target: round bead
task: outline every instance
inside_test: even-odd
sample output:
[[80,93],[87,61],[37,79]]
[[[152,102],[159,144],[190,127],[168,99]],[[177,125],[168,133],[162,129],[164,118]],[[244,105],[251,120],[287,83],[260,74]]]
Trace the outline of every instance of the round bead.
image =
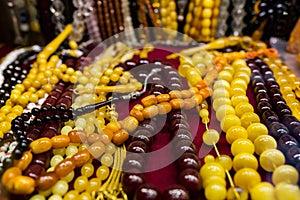
[[63,180],[59,180],[52,188],[53,195],[54,194],[56,194],[62,196],[68,191],[69,187],[68,183],[67,182]]
[[251,198],[253,200],[263,200],[276,199],[275,194],[275,189],[273,185],[271,183],[267,182],[261,182],[256,185],[250,190]]
[[288,200],[286,199],[293,200],[298,200],[300,195],[300,193],[299,186],[286,183],[279,183],[275,188],[275,192],[277,199],[278,200]]
[[[233,188],[234,187],[230,187],[227,192],[227,199],[230,200],[246,200],[250,199],[248,198],[248,194],[247,190],[242,189],[237,187]],[[237,194],[240,196],[235,195]]]
[[256,185],[260,182],[261,182],[261,178],[259,174],[256,170],[249,168],[243,168],[239,170],[238,170],[234,176],[234,182],[236,186],[241,187],[241,188],[249,191],[252,187]]
[[216,162],[223,166],[223,168],[229,171],[230,169],[231,171],[232,165],[232,160],[230,156],[226,155],[221,155],[216,158]]
[[235,171],[238,171],[239,169],[246,168],[251,168],[255,170],[257,170],[258,166],[258,162],[256,158],[253,154],[245,153],[240,153],[236,155],[233,160],[233,167]]
[[46,200],[45,196],[44,196],[40,194],[37,194],[33,196],[29,199],[32,200]]
[[231,98],[231,103],[233,107],[235,107],[240,103],[248,103],[249,101],[248,97],[245,95],[233,95]]
[[96,176],[102,180],[108,179],[107,178],[109,175],[110,171],[108,167],[104,165],[101,165],[96,171]]
[[226,141],[230,144],[231,144],[236,140],[240,138],[247,138],[248,136],[248,134],[245,128],[241,126],[232,126],[227,130],[226,135]]
[[78,199],[79,195],[79,192],[75,190],[70,190],[72,191],[67,192],[64,197],[64,200],[74,200]]
[[225,105],[229,105],[230,107],[231,103],[231,102],[229,98],[223,97],[219,97],[221,98],[217,98],[213,100],[213,107],[216,111],[220,106]]
[[208,156],[205,156],[204,161],[206,163],[216,162],[215,161],[215,160],[214,156],[210,155],[206,155]]
[[225,187],[226,187],[226,183],[225,179],[219,176],[212,176],[210,177],[206,178],[208,179],[203,180],[203,188],[205,188],[209,185],[213,183],[216,184],[221,185]]
[[83,191],[87,188],[89,183],[87,177],[85,176],[81,176],[77,177],[74,183],[74,189],[78,191],[78,192],[82,192]]
[[296,185],[298,183],[299,177],[298,171],[292,166],[290,165],[282,165],[278,167],[274,170],[274,171],[272,175],[272,180],[273,184],[277,185],[278,184],[282,182],[283,182]]
[[254,111],[253,106],[249,103],[242,102],[238,104],[235,107],[236,114],[239,118],[240,117],[245,113],[247,112],[251,112],[253,113]]
[[217,143],[219,140],[220,136],[218,132],[214,129],[210,129],[206,131],[205,131],[202,137],[203,138],[203,142],[208,145],[212,145],[217,144]]
[[203,180],[204,180],[212,176],[218,176],[224,179],[225,179],[225,171],[223,167],[218,163],[212,162],[208,162],[210,163],[206,163],[201,167],[200,171],[200,175],[202,179]]
[[135,191],[134,199],[139,200],[139,199],[150,200],[158,200],[162,198],[160,192],[154,187],[151,185],[146,184],[142,185],[138,188],[136,192]]
[[240,153],[244,152],[246,153],[253,154],[255,150],[255,147],[252,141],[246,138],[240,138],[238,139],[237,139],[232,143],[231,148],[231,152],[233,156],[235,156]]
[[261,135],[268,135],[268,131],[267,127],[263,124],[259,123],[252,123],[254,124],[250,124],[247,129],[248,135],[248,137],[253,143],[257,137]]
[[212,94],[213,99],[224,97],[229,98],[230,96],[229,91],[227,89],[223,88],[218,88],[213,91],[213,96]]
[[225,105],[227,104],[219,106],[217,110],[216,111],[216,116],[219,121],[221,121],[225,115],[234,115],[235,113],[235,109],[230,105]]
[[248,112],[244,113],[241,117],[241,123],[243,127],[247,129],[249,125],[253,124],[254,123],[259,123],[260,121],[260,119],[258,115],[252,112]]
[[240,118],[239,118],[235,115],[226,115],[226,117],[225,115],[221,121],[221,125],[220,125],[222,130],[225,132],[227,132],[227,130],[231,127],[235,125],[236,126],[240,126],[241,124]]
[[225,80],[230,83],[231,82],[233,78],[232,74],[228,71],[221,71],[218,75],[218,80]]
[[255,150],[256,154],[260,155],[263,152],[268,149],[276,149],[277,147],[277,143],[275,139],[271,136],[267,135],[261,135],[257,137],[254,142]]
[[225,186],[219,184],[213,183],[209,184],[205,189],[205,197],[209,200],[225,199],[226,197],[227,191]]
[[259,159],[261,167],[265,170],[269,172],[273,172],[276,168],[277,167],[283,165],[285,162],[285,158],[282,152],[276,149],[268,149],[264,151],[261,154]]
[[81,174],[84,176],[88,177],[92,176],[94,172],[94,168],[93,164],[89,163],[84,164],[81,168]]

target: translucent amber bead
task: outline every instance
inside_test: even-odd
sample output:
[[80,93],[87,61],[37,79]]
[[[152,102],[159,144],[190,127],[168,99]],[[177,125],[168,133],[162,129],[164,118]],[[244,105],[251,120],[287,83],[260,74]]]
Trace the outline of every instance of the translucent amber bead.
[[98,190],[100,187],[102,183],[100,178],[93,178],[89,180],[89,184],[86,190],[88,191],[86,192],[92,193],[94,191]]
[[51,195],[48,199],[49,200],[62,200],[62,197],[60,195],[55,194]]
[[85,176],[81,176],[77,177],[74,183],[74,189],[78,191],[78,192],[82,192],[83,191],[87,188],[89,183],[87,177]]
[[230,105],[224,104],[226,105],[223,105],[219,106],[217,110],[216,111],[216,116],[219,121],[221,121],[222,120],[224,116],[229,115],[235,115],[235,109]]
[[103,165],[102,165],[97,169],[96,174],[96,176],[102,180],[108,179],[107,178],[109,175],[110,171],[108,167]]
[[245,153],[240,153],[236,155],[233,160],[233,167],[235,171],[237,171],[243,168],[251,168],[255,170],[257,170],[258,166],[258,162],[256,158],[253,154]]
[[229,98],[230,96],[230,94],[228,90],[224,88],[218,88],[213,91],[213,96],[212,94],[213,99],[220,98],[220,97],[224,97]]
[[203,180],[207,179],[212,176],[218,176],[224,179],[225,179],[225,171],[223,167],[218,163],[214,162],[208,162],[210,163],[206,163],[201,167],[200,171],[200,175],[202,179]]
[[248,112],[244,113],[241,117],[241,123],[243,127],[247,129],[249,125],[253,124],[254,123],[258,123],[260,122],[260,118],[259,117],[256,113],[251,112]]
[[28,200],[46,200],[45,196],[44,196],[40,194],[37,194],[33,196]]
[[221,121],[221,125],[220,123],[221,129],[225,132],[227,132],[228,129],[233,126],[241,126],[241,123],[240,118],[239,118],[235,115],[226,115],[226,117],[225,115]]
[[51,158],[50,163],[51,167],[54,167],[58,164],[63,160],[64,160],[63,156],[61,155],[55,155]]
[[225,80],[230,83],[231,82],[233,78],[232,73],[231,73],[228,71],[221,71],[218,75],[218,80]]
[[267,127],[263,124],[259,123],[252,123],[254,124],[250,124],[247,129],[248,135],[248,137],[253,143],[257,137],[261,135],[268,135],[268,131]]
[[231,157],[227,155],[221,155],[216,158],[216,162],[223,166],[223,168],[229,171],[230,170],[231,170],[233,162],[232,161]]
[[75,190],[70,190],[72,191],[67,192],[64,197],[64,200],[74,200],[78,199],[79,195],[79,192]]
[[213,99],[213,107],[216,111],[220,106],[225,105],[229,105],[230,107],[231,103],[231,102],[229,98],[221,97],[222,98]]
[[243,168],[239,170],[238,170],[234,176],[234,182],[236,186],[241,187],[241,188],[249,191],[250,189],[256,185],[261,182],[261,178],[259,174],[256,170],[249,168]]
[[260,155],[263,152],[268,149],[276,149],[277,147],[277,143],[276,141],[272,136],[268,135],[261,135],[257,137],[254,142],[255,148],[255,149],[256,154]]
[[265,170],[269,172],[273,172],[276,168],[277,167],[282,165],[285,163],[285,159],[284,154],[280,151],[276,149],[268,149],[264,151],[263,151],[260,156],[259,160],[260,162],[260,166]]
[[81,168],[81,174],[84,176],[88,177],[92,176],[94,172],[94,168],[93,164],[89,163],[84,164]]
[[231,89],[230,88],[230,85],[228,81],[224,80],[219,80],[215,81],[215,82],[213,86],[213,89],[216,90],[218,88],[223,88],[227,90]]
[[220,137],[219,133],[215,130],[214,129],[210,129],[206,131],[205,131],[202,137],[203,138],[203,142],[208,145],[212,145],[217,144],[217,141],[218,143]]
[[261,182],[254,186],[250,191],[251,199],[256,200],[265,200],[276,199],[275,194],[275,189],[273,185],[271,183],[267,182]]
[[235,156],[240,153],[244,152],[246,153],[253,154],[255,150],[255,147],[252,141],[246,138],[240,138],[238,139],[237,139],[232,143],[231,148],[231,152],[233,156]]
[[227,191],[225,186],[219,184],[213,183],[209,184],[205,189],[205,195],[206,199],[211,200],[221,200],[226,198]]
[[74,170],[72,171],[65,176],[66,177],[64,177],[60,179],[64,180],[69,183],[70,182],[72,181],[75,175]]
[[282,165],[278,167],[274,170],[274,171],[272,175],[272,180],[273,184],[277,185],[278,184],[282,182],[292,184],[297,185],[297,184],[299,180],[299,174],[298,172],[293,166],[289,165]]
[[275,194],[277,198],[277,200],[288,200],[286,199],[293,200],[299,200],[300,194],[299,186],[286,183],[283,183],[283,182],[276,185],[275,190]]
[[247,89],[248,85],[245,80],[244,80],[240,78],[234,78],[231,83],[230,86],[231,84],[231,88],[241,88],[245,90]]
[[230,144],[231,144],[236,140],[240,138],[247,138],[248,136],[248,134],[245,128],[241,126],[230,126],[230,127],[226,132],[226,141]]
[[92,199],[91,195],[87,192],[84,192],[79,195],[79,199],[84,200],[92,200]]

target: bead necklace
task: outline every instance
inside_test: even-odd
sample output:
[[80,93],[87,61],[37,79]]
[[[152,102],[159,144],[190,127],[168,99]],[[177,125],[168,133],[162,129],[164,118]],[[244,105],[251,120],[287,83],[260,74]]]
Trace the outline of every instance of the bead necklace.
[[116,11],[117,24],[118,28],[118,33],[123,32],[125,28],[124,26],[124,22],[122,17],[121,8],[120,2],[119,0],[115,0],[113,1]]
[[177,30],[178,26],[177,21],[176,4],[175,1],[168,1],[162,0],[161,3],[160,13],[161,17],[161,27],[170,29],[175,30]]
[[283,63],[282,63],[280,59],[271,60],[265,58],[264,60],[268,65],[273,72],[275,77],[278,81],[279,87],[280,85],[280,90],[283,96],[283,97],[286,101],[288,106],[290,107],[293,114],[298,120],[300,119],[299,106],[299,102],[297,98],[298,97],[299,99],[299,88],[300,82],[299,80],[294,73],[288,66]]
[[102,38],[104,41],[107,37],[108,38],[105,27],[105,23],[103,14],[102,13],[103,11],[102,6],[103,4],[101,0],[98,0],[97,3],[97,9],[98,13],[97,11],[99,25],[99,29],[101,33]]
[[238,0],[234,0],[233,2],[232,0],[233,8],[231,12],[232,19],[231,26],[231,31],[232,35],[236,36],[240,36],[244,34],[242,32],[245,25],[243,20],[245,15],[246,15],[244,8],[245,2],[247,1],[241,0],[243,1]]
[[90,40],[97,42],[99,42],[101,41],[101,37],[100,30],[99,30],[97,18],[95,8],[94,1],[90,0],[89,1],[90,2],[86,3],[90,5],[92,10],[88,17],[85,18],[85,25],[87,29]]
[[55,31],[56,35],[57,35],[63,31],[65,24],[64,26],[65,20],[64,13],[65,7],[62,1],[60,0],[52,0],[52,3],[50,7],[50,12],[53,14],[51,18],[52,23],[55,24]]
[[[252,61],[248,61],[248,64],[252,71],[253,75],[253,79],[252,84],[256,92],[256,102],[261,101],[257,106],[259,112],[260,112],[265,124],[270,128],[271,132],[270,134],[277,140],[280,141],[279,146],[285,153],[289,162],[297,168],[298,167],[297,162],[293,157],[298,154],[299,147],[298,125],[299,122],[296,117],[292,116],[290,108],[286,104],[279,89],[279,85],[275,81],[273,73],[269,67],[259,59],[256,59]],[[288,146],[285,142],[286,140],[293,141],[298,141],[298,142],[293,142]],[[272,102],[268,95],[273,95]],[[279,122],[279,116],[283,121],[283,123]],[[283,129],[282,131],[278,129]],[[273,111],[273,107],[275,108]],[[267,87],[263,86],[266,85]]]
[[227,24],[227,19],[229,15],[228,10],[229,4],[230,6],[230,1],[228,0],[222,0],[220,4],[219,10],[219,14],[217,22],[215,37],[216,38],[220,38],[225,37],[226,32],[228,27]]
[[128,0],[121,0],[122,13],[123,15],[124,27],[126,27],[125,35],[126,39],[130,45],[132,44],[136,44],[137,42],[132,23],[132,20],[129,7],[129,3]]

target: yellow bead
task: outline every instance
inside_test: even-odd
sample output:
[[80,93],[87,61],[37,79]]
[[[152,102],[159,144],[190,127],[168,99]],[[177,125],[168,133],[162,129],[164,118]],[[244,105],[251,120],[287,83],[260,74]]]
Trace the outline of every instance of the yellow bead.
[[80,200],[92,200],[92,199],[91,195],[87,192],[84,192],[80,194],[79,197]]
[[205,20],[204,18],[201,22],[202,27],[210,27],[211,23],[211,20],[207,18]]
[[89,185],[87,189],[87,192],[92,193],[94,191],[98,190],[101,186],[102,183],[100,179],[98,178],[93,178],[89,180]]
[[256,170],[249,168],[243,168],[239,170],[238,170],[234,176],[234,181],[235,185],[241,188],[249,191],[250,189],[256,185],[261,182],[261,178],[259,174]]
[[233,78],[231,73],[228,71],[221,71],[218,75],[218,80],[225,80],[230,83],[231,82]]
[[276,199],[275,194],[275,189],[273,185],[271,183],[267,182],[261,182],[256,185],[250,190],[251,198],[253,200],[267,200]]
[[213,8],[214,4],[214,1],[212,0],[203,0],[202,3],[203,6],[207,8]]
[[34,102],[34,103],[38,101],[39,98],[37,94],[34,93],[30,95],[29,100],[30,102]]
[[81,174],[84,176],[89,177],[93,175],[94,171],[94,167],[91,163],[88,163],[84,164],[81,168]]
[[200,171],[200,175],[202,179],[203,180],[204,180],[212,176],[218,176],[224,179],[225,179],[225,171],[223,167],[218,163],[212,162],[208,162],[210,163],[206,163],[201,167]]
[[253,114],[254,110],[253,107],[250,103],[246,103],[242,102],[238,104],[235,107],[236,114],[239,118],[240,117],[245,113],[248,112],[252,112]]
[[219,184],[213,183],[209,184],[205,189],[205,195],[206,199],[211,200],[222,200],[226,198],[227,191],[225,186]]
[[251,112],[248,112],[244,113],[241,117],[241,123],[243,127],[247,129],[249,125],[253,124],[254,123],[258,123],[260,122],[260,118],[259,117],[256,113]]
[[240,153],[236,155],[233,160],[233,167],[235,171],[238,171],[239,169],[246,168],[251,168],[255,170],[257,170],[258,166],[258,162],[256,158],[253,154],[245,153]]
[[205,131],[202,137],[203,138],[203,142],[207,145],[212,145],[217,144],[217,141],[218,143],[220,137],[219,133],[215,130],[214,129],[210,129],[206,131]]
[[57,76],[56,75],[52,75],[50,78],[50,83],[53,84],[57,84],[59,80]]
[[15,86],[15,90],[20,90],[18,91],[22,92],[26,89],[25,88],[23,84],[16,84]]
[[229,92],[224,88],[216,88],[213,92],[213,96],[212,94],[213,99],[220,98],[220,97],[224,97],[229,98],[230,96]]
[[199,114],[201,118],[208,117],[209,115],[209,111],[206,109],[201,109],[199,113]]
[[206,163],[215,162],[215,160],[214,156],[210,155],[208,155],[204,157],[204,162]]
[[2,139],[4,135],[2,131],[0,131],[0,138]]
[[233,156],[235,156],[240,153],[244,152],[246,153],[253,154],[255,150],[255,147],[252,141],[248,139],[244,138],[241,138],[237,139],[232,143],[231,148],[231,152]]
[[7,105],[3,105],[5,106],[1,107],[0,112],[5,113],[3,114],[7,114],[11,111],[12,107],[13,106]]
[[248,137],[248,133],[247,133],[246,129],[241,126],[231,126],[226,132],[226,141],[230,144],[231,144],[236,140],[240,138],[246,138]]
[[232,165],[232,160],[230,156],[226,155],[220,155],[220,156],[216,158],[216,162],[223,166],[223,168],[229,171],[230,169],[231,171]]
[[254,123],[250,125],[249,125],[247,129],[248,135],[248,137],[253,143],[257,137],[261,135],[268,135],[268,131],[267,127],[263,124],[259,123]]
[[[244,80],[248,85],[250,81],[250,76],[247,74],[248,72],[243,71],[239,71],[235,73],[234,78],[240,78]],[[251,70],[248,68],[250,72],[251,75]]]
[[208,28],[202,28],[201,30],[201,34],[204,36],[209,36],[211,34],[211,30]]
[[300,194],[299,186],[286,183],[278,183],[280,184],[276,185],[275,190],[276,199],[279,200],[299,200]]
[[78,192],[82,192],[83,191],[87,188],[89,183],[87,177],[85,176],[81,176],[77,177],[74,183],[74,189],[78,191]]
[[202,17],[205,18],[211,18],[212,14],[212,10],[208,8],[204,8],[202,12]]
[[0,129],[3,133],[7,133],[11,128],[11,123],[8,121],[2,121],[4,122],[0,122]]
[[222,98],[213,99],[213,107],[216,111],[220,106],[225,105],[229,105],[230,107],[231,103],[231,102],[229,98],[221,97]]
[[213,183],[216,184],[221,185],[225,187],[226,187],[226,183],[225,179],[224,179],[219,176],[212,176],[210,177],[209,177],[203,181],[203,187],[204,189],[209,185]]
[[231,96],[231,97],[235,95],[246,95],[246,90],[242,88],[240,88],[234,87],[236,88],[231,88],[230,92]]
[[[248,194],[247,190],[245,190],[240,188],[234,187],[236,188],[230,187],[227,192],[227,200],[248,200],[249,198],[248,199]],[[237,192],[238,196],[237,198],[236,194]]]
[[265,170],[269,172],[273,172],[276,168],[277,167],[283,165],[285,162],[285,158],[282,152],[276,149],[268,149],[264,151],[261,154],[259,159],[261,167]]
[[78,49],[78,45],[77,45],[76,41],[72,40],[69,40],[69,44],[70,48],[74,50],[77,49]]
[[10,122],[18,116],[16,113],[9,113],[8,115],[7,113],[6,120]]
[[282,182],[292,184],[297,185],[297,184],[299,180],[299,174],[298,172],[293,166],[289,165],[282,165],[278,167],[274,170],[274,171],[272,175],[272,180],[273,184],[277,185],[278,184]]
[[229,115],[235,115],[235,109],[230,105],[224,104],[226,105],[223,105],[219,106],[217,110],[216,111],[216,118],[220,121],[222,120],[224,116]]
[[77,200],[79,196],[79,192],[75,190],[70,190],[72,191],[67,192],[64,197],[64,200]]
[[239,118],[235,115],[226,115],[226,117],[225,115],[221,121],[221,125],[220,123],[221,129],[225,132],[227,132],[228,129],[233,126],[241,126],[241,123],[240,118]]
[[232,66],[235,70],[236,70],[242,67],[247,67],[247,64],[245,60],[241,59],[237,59],[233,61]]
[[268,149],[276,149],[277,147],[277,143],[276,141],[272,136],[268,135],[261,135],[257,137],[254,142],[255,148],[255,149],[256,154],[260,155],[263,152]]
[[96,170],[96,174],[97,178],[100,178],[102,180],[108,179],[107,178],[109,175],[110,171],[108,167],[104,165],[102,165]]
[[228,82],[225,80],[216,80],[214,83],[213,89],[215,90],[215,89],[219,88],[223,88],[227,90],[231,89],[230,88],[230,86],[229,82]]

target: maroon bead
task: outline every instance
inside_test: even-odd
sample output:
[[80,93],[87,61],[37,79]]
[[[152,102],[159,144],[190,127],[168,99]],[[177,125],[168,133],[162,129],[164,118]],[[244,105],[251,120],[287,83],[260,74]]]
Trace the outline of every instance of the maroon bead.
[[140,186],[145,182],[143,177],[142,174],[125,173],[122,178],[122,183],[124,191],[129,195],[133,195],[136,189]]
[[298,147],[291,147],[287,152],[287,156],[290,162],[295,165],[295,164],[299,164],[300,162],[300,148]]
[[186,169],[180,173],[179,178],[180,183],[186,188],[188,189],[188,190],[191,194],[195,194],[199,192],[202,186],[202,185],[201,181],[199,177],[199,171],[194,169],[188,168]]
[[267,94],[263,93],[260,93],[256,95],[256,102],[260,102],[264,101],[269,102],[270,100],[269,96]]
[[126,68],[126,70],[129,70],[133,68],[137,65],[134,61],[130,60],[125,62]]
[[45,172],[45,167],[44,169],[41,165],[37,164],[31,164],[31,166],[30,164],[24,172],[24,175],[27,176],[28,176],[34,179],[38,178],[41,174]]
[[286,115],[282,117],[283,121],[283,122],[292,133],[294,129],[298,127],[300,127],[300,123],[296,117],[291,115]]
[[45,129],[41,135],[41,137],[45,137],[52,138],[53,137],[58,133],[50,129],[46,129],[46,131]]
[[133,137],[132,137],[131,141],[141,141],[148,145],[148,146],[151,145],[152,140],[152,136],[153,136],[150,132],[144,129],[139,129],[141,130],[138,130],[133,133]]
[[292,134],[297,141],[300,142],[300,127],[295,127],[292,132]]
[[262,118],[267,125],[269,126],[272,122],[278,122],[279,120],[279,119],[276,113],[272,111],[266,111],[262,113]]
[[186,140],[193,141],[193,137],[189,130],[184,129],[180,129],[176,131],[175,130],[173,140],[176,142],[178,142],[182,140]]
[[269,127],[270,127],[270,135],[274,137],[275,139],[279,139],[281,136],[289,134],[289,130],[288,129],[285,125],[280,122],[275,122],[271,123]]
[[45,153],[34,155],[32,162],[32,164],[38,164],[45,168],[45,169],[49,167],[50,161],[49,153],[47,153],[49,152]]
[[193,153],[184,153],[176,162],[178,167],[180,171],[188,168],[194,169],[199,171],[199,170],[201,166],[199,158]]
[[186,120],[182,119],[183,120],[179,119],[176,119],[172,121],[170,125],[170,128],[171,132],[175,132],[181,129],[184,129],[189,130],[189,127],[190,129],[188,122],[187,124]]
[[271,111],[272,109],[272,107],[270,103],[263,101],[264,102],[259,102],[257,105],[257,111],[262,114],[263,112],[268,110]]
[[49,94],[48,98],[50,98],[50,97],[57,100],[61,95],[61,93],[57,91],[53,91]]
[[184,187],[180,185],[173,185],[164,190],[163,195],[163,199],[170,200],[190,200],[190,197],[188,192],[185,187]]
[[128,145],[127,150],[134,153],[145,153],[149,152],[149,148],[144,142],[140,141],[134,141],[132,142]]
[[140,121],[139,128],[140,129],[145,129],[149,131],[151,133],[155,133],[157,128],[156,122],[157,124],[157,122],[155,118],[150,118],[152,119],[144,119],[141,123]]
[[255,86],[254,89],[254,94],[256,95],[260,93],[264,93],[267,94],[267,88],[265,86],[259,85],[261,86]]
[[297,141],[293,136],[289,135],[283,135],[279,138],[278,142],[279,148],[285,152],[286,152],[292,147],[299,147],[299,143]]
[[134,200],[161,200],[162,198],[161,193],[153,186],[148,184],[144,184],[140,186],[135,193],[134,198]]
[[144,58],[142,60],[141,58],[138,62],[138,64],[149,64],[150,62],[148,59]]
[[134,168],[137,169],[141,171],[143,171],[144,167],[145,160],[145,156],[141,155],[142,154],[132,153],[127,153],[126,157],[123,163],[123,171],[132,173],[132,171],[130,171]]
[[190,153],[196,153],[196,148],[194,144],[193,145],[192,141],[188,140],[182,140],[178,142],[175,147],[175,152],[176,150],[177,155],[182,155],[182,154],[187,152]]

